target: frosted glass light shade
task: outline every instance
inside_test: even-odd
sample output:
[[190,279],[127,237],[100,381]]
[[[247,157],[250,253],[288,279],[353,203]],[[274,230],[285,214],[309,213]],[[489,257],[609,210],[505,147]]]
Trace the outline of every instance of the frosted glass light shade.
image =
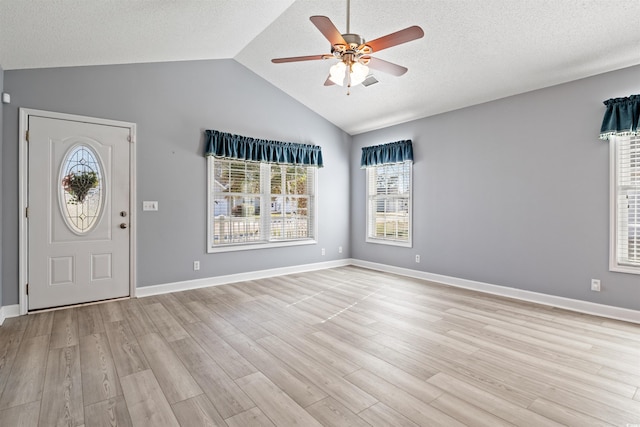
[[351,86],[357,85],[363,82],[366,78],[369,72],[368,67],[358,62],[356,62],[351,65]]
[[338,85],[343,86],[344,85],[345,73],[347,67],[344,62],[341,61],[331,66],[329,71],[330,73],[329,79],[334,83]]

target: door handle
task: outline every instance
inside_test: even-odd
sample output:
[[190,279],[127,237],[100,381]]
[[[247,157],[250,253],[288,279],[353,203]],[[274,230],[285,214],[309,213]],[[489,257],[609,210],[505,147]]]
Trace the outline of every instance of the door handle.
[[120,226],[121,229],[125,229],[129,226],[125,223],[121,223]]

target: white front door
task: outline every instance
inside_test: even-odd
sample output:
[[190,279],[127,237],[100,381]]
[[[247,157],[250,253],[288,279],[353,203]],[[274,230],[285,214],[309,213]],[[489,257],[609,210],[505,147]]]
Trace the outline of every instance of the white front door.
[[28,123],[28,309],[32,310],[128,296],[130,292],[130,153],[131,128],[30,115]]

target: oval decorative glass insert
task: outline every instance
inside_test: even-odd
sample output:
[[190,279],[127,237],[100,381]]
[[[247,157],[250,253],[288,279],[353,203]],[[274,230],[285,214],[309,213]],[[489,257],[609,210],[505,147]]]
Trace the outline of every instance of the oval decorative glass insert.
[[60,207],[67,226],[76,234],[84,234],[90,232],[99,221],[104,201],[104,191],[103,174],[97,154],[90,146],[81,144],[71,148],[61,163],[60,176]]

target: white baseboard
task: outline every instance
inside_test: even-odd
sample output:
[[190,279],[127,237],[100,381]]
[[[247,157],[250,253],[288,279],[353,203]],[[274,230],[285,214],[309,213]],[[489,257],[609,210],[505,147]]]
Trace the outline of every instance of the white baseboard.
[[19,311],[19,304],[14,304],[16,305],[1,306],[0,309],[0,326],[3,324],[5,319],[8,318],[12,317],[16,317],[20,315]]
[[360,260],[352,259],[351,264],[355,266],[436,282],[456,287],[474,290],[485,293],[497,295],[540,304],[598,316],[640,324],[640,311],[628,309],[546,294],[464,279],[414,270]]
[[349,259],[310,264],[256,271],[192,280],[140,287],[136,289],[136,297],[145,297],[154,295],[220,285],[279,276],[338,267],[350,265],[352,261]]

